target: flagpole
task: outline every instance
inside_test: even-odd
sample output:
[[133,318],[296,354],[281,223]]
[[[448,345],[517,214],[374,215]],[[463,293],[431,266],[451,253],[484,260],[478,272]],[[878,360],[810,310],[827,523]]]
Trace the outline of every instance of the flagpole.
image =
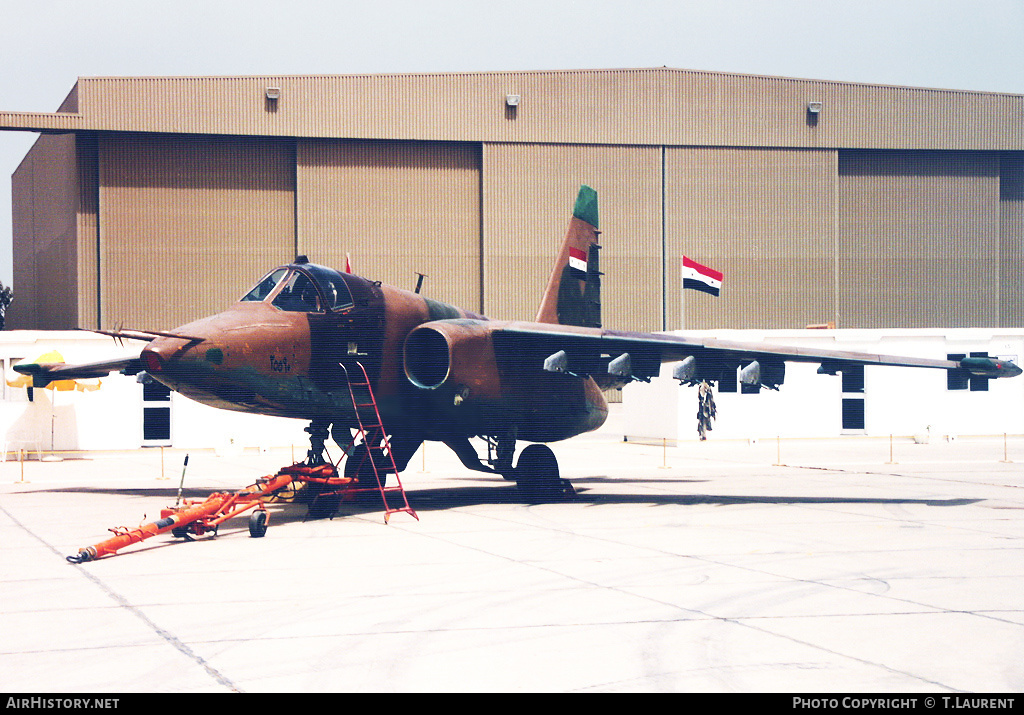
[[680,330],[685,330],[686,322],[685,306],[686,304],[685,297],[686,293],[685,282],[685,275],[682,269],[683,257],[681,257],[680,260],[681,271],[680,275],[681,303]]

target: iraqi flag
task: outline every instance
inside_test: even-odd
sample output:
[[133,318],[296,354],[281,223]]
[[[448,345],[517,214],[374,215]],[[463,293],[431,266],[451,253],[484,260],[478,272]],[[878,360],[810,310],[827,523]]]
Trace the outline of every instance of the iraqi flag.
[[722,273],[693,261],[683,255],[682,261],[683,287],[702,291],[719,297],[723,277]]

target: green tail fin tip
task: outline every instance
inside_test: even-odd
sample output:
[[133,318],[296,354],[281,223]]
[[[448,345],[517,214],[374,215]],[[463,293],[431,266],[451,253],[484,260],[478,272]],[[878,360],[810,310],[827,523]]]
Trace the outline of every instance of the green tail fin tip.
[[575,204],[573,212],[573,216],[590,224],[595,228],[599,228],[597,191],[586,185],[581,185]]

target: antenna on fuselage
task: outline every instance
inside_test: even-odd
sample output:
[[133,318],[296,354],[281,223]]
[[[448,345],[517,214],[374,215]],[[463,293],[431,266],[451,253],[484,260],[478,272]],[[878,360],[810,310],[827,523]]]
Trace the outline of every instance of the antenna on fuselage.
[[414,293],[419,294],[421,291],[424,280],[428,275],[417,272],[415,273],[418,277]]

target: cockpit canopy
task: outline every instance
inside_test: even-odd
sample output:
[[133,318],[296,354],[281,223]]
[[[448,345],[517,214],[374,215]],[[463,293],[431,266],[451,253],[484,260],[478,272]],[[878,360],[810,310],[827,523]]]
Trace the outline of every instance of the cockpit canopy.
[[268,301],[280,310],[295,312],[315,312],[338,311],[353,307],[353,301],[348,287],[340,273],[329,268],[311,263],[287,265],[276,269],[263,278],[246,295],[241,298],[241,302],[259,302]]

